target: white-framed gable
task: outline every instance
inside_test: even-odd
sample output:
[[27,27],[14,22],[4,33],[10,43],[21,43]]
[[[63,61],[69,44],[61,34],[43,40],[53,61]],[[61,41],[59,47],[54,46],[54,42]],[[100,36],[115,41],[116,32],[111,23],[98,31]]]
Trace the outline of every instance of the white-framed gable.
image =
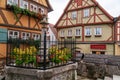
[[[78,25],[83,24],[92,24],[103,23],[107,23],[105,22],[110,23],[112,23],[113,17],[112,17],[104,10],[105,9],[101,7],[97,1],[93,0],[73,0],[69,2],[64,11],[64,12],[58,21],[56,25],[57,26],[65,27],[70,26]],[[72,13],[74,12],[76,13],[72,18]],[[80,1],[81,3],[78,2]]]

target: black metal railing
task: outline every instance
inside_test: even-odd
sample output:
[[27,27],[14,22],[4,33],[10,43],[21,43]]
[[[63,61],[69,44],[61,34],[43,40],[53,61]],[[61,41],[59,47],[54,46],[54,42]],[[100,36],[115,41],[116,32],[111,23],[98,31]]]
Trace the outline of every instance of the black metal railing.
[[24,40],[24,41],[20,39],[11,39],[7,41],[7,52],[6,65],[9,66],[25,68],[39,69],[44,70],[51,68],[65,65],[73,63],[72,58],[73,60],[73,55],[75,52],[75,40],[68,40],[54,41],[50,41],[45,39],[44,41],[36,40],[38,41],[30,40]]

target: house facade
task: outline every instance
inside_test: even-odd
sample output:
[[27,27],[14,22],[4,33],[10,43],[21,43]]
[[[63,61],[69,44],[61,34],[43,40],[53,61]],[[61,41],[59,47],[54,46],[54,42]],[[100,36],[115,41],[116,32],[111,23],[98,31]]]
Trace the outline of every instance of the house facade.
[[49,40],[52,41],[57,41],[57,32],[56,27],[55,29],[53,24],[49,24],[48,27],[48,31],[47,35]]
[[[47,38],[48,42],[48,46],[52,46],[58,44],[56,43],[57,39],[57,31],[55,27],[54,29],[54,25],[50,23],[48,26]],[[50,42],[49,43],[49,41],[50,41]]]
[[115,28],[114,26],[113,17],[102,8],[99,3],[95,0],[70,0],[63,13],[55,25],[56,29],[57,27],[58,35],[58,39],[75,39],[76,41],[76,48],[78,48],[80,53],[91,54],[97,54],[114,55],[115,53],[115,45],[114,43],[115,39],[114,32]]
[[31,39],[35,40],[39,40],[40,38],[41,30],[42,24],[41,26],[40,22],[43,18],[43,15],[47,17],[48,16],[48,12],[52,11],[52,8],[48,0],[0,0],[0,54],[1,54],[3,58],[4,57],[6,56],[7,46],[7,40],[12,39],[21,38],[19,39],[26,40]]

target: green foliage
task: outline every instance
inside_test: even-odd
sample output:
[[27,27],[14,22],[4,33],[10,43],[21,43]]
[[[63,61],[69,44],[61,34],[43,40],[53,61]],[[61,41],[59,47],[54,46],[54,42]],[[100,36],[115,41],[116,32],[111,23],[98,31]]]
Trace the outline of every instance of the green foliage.
[[12,52],[11,53],[11,57],[14,59],[17,66],[23,65],[23,63],[26,64],[36,64],[36,60],[37,48],[36,50],[35,46],[30,46],[30,48],[23,49],[19,48],[14,48]]
[[52,62],[59,63],[70,60],[71,58],[71,53],[70,49],[66,48],[59,50],[61,49],[59,49],[55,46],[51,47],[49,49],[49,58]]
[[20,8],[16,5],[7,5],[7,8],[13,12],[15,16],[16,20],[18,20],[17,14],[21,14],[32,17],[39,19],[42,19],[42,16],[38,16],[41,14],[37,15],[38,13],[33,12],[27,9],[24,9]]

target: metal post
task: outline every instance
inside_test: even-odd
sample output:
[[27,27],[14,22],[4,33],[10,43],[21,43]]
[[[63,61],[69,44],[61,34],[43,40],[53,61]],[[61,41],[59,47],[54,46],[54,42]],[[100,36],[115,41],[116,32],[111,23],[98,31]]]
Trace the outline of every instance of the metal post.
[[45,71],[46,69],[46,31],[44,31],[44,61],[43,65],[45,65],[43,67]]

